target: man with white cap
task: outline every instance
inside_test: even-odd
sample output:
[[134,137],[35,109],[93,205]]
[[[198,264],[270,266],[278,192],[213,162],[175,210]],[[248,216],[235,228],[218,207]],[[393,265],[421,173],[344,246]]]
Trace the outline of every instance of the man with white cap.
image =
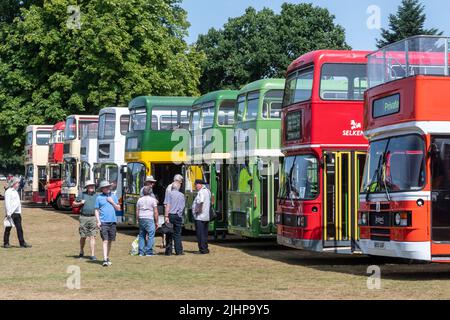
[[20,179],[16,177],[9,180],[9,187],[5,193],[5,199],[6,219],[10,222],[10,226],[5,228],[4,239],[4,248],[9,248],[11,247],[9,242],[10,234],[13,225],[16,229],[19,242],[21,248],[31,248],[31,245],[27,244],[24,239],[23,231],[22,227],[21,210],[21,202],[20,197],[17,190],[19,189]]
[[76,199],[73,204],[73,207],[81,207],[79,220],[80,224],[79,226],[80,242],[80,251],[79,258],[84,258],[84,249],[87,237],[89,239],[91,252],[90,261],[96,261],[95,252],[95,238],[97,234],[97,223],[95,215],[95,206],[97,195],[95,191],[95,183],[90,180],[85,183],[85,191],[78,195]]
[[109,258],[112,242],[116,240],[116,212],[121,210],[116,194],[111,193],[111,184],[107,181],[101,181],[99,187],[101,193],[97,197],[95,204],[95,213],[97,221],[97,225],[100,230],[100,232],[103,242],[103,266],[106,267],[111,265],[111,261]]
[[140,197],[142,197],[144,196],[143,192],[144,188],[148,186],[151,187],[152,190],[150,196],[154,198],[156,198],[153,191],[154,186],[157,181],[157,180],[154,179],[153,175],[149,175],[151,176],[147,176],[144,182],[144,186],[141,188],[140,193]]

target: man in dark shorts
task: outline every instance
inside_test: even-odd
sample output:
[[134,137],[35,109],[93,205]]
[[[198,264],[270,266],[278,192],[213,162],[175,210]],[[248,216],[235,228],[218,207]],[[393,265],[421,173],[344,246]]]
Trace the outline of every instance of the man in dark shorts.
[[86,182],[85,187],[85,191],[78,195],[76,199],[73,204],[74,208],[81,207],[79,219],[80,249],[79,258],[84,258],[84,249],[87,237],[89,239],[90,243],[91,254],[90,259],[92,261],[96,261],[95,252],[95,238],[97,234],[97,223],[95,215],[95,206],[97,195],[95,192],[95,183],[91,180]]
[[100,232],[103,242],[103,266],[106,267],[111,265],[111,261],[109,258],[112,243],[116,238],[116,224],[117,220],[116,216],[116,212],[121,210],[117,197],[111,193],[111,184],[107,181],[101,181],[99,188],[101,192],[97,197],[95,205],[95,213],[97,221],[97,225],[100,230]]

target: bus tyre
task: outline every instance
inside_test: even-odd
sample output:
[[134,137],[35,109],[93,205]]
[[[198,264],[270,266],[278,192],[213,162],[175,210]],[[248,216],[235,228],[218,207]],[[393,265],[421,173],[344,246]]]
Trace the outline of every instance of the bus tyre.
[[64,209],[61,203],[61,194],[59,194],[56,199],[54,203],[56,204],[56,209],[58,210],[62,210]]

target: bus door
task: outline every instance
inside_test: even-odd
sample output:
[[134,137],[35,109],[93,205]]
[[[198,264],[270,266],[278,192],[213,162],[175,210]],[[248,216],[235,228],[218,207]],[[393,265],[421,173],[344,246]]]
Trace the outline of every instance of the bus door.
[[366,156],[365,152],[342,151],[324,152],[324,170],[323,183],[324,189],[323,210],[323,228],[324,248],[329,248],[344,247],[355,251],[359,237],[357,223],[357,215],[359,204],[359,192]]
[[47,173],[47,167],[45,166],[39,166],[37,167],[38,171],[38,191],[39,197],[45,197],[45,188],[47,181],[47,176],[46,171]]
[[261,175],[261,191],[260,195],[261,225],[264,229],[268,227],[274,223],[274,216],[276,208],[276,198],[278,194],[279,180],[278,163],[271,161],[263,164],[259,171]]
[[227,226],[227,199],[226,195],[227,185],[227,169],[225,163],[215,163],[215,172],[216,176],[215,176],[217,188],[217,196],[216,203],[217,201],[216,209],[217,217],[216,221],[217,221]]
[[450,260],[450,177],[450,137],[441,137],[432,137],[432,147],[431,151],[432,159],[431,166],[432,177],[431,200],[431,227],[432,247],[431,252],[433,260]]

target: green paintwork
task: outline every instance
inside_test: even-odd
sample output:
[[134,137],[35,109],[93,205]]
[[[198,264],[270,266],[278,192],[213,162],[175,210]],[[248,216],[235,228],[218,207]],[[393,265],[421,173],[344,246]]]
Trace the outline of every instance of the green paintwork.
[[[201,129],[197,134],[203,135],[206,131],[212,129],[216,131],[213,133],[214,139],[211,143],[213,150],[224,149],[217,152],[224,153],[229,152],[232,147],[233,139],[232,131],[233,125],[219,125],[218,119],[219,109],[222,102],[227,101],[232,101],[235,103],[238,93],[236,90],[221,90],[205,94],[193,102],[192,111],[200,110],[209,104],[214,103],[214,120],[211,128]],[[226,212],[222,209],[226,204],[227,199],[225,195],[226,189],[220,198],[218,192],[220,192],[219,184],[224,182],[219,179],[220,171],[225,173],[226,169],[225,159],[215,159],[206,163],[204,160],[199,163],[207,173],[204,178],[209,182],[209,186],[212,195],[215,200],[214,206],[218,214],[218,218],[209,224],[209,231],[217,235],[218,232],[226,232],[228,224]],[[197,192],[195,191],[186,191],[186,210],[184,228],[190,230],[195,230],[195,223],[192,214],[192,204]],[[199,150],[195,150],[191,145],[192,155],[203,153],[206,146],[204,142]],[[191,140],[196,132],[191,131]],[[215,140],[219,137],[223,137],[221,141]],[[190,123],[192,126],[192,113]]]
[[[247,172],[239,175],[238,190],[231,190],[227,191],[228,205],[228,232],[250,238],[269,237],[276,237],[276,230],[274,222],[275,202],[277,190],[277,185],[274,174],[263,176],[258,163],[262,161],[272,173],[276,171],[277,165],[280,160],[279,156],[267,156],[262,159],[248,154],[256,150],[272,150],[271,154],[279,154],[281,131],[281,119],[268,119],[263,117],[263,107],[265,94],[272,90],[284,90],[285,79],[264,79],[249,84],[240,90],[239,97],[254,92],[259,92],[260,96],[258,106],[258,113],[256,119],[238,121],[235,125],[235,130],[254,130],[256,140],[254,144],[245,143],[246,156],[244,158],[250,172],[250,177]],[[270,100],[281,103],[281,97]],[[251,178],[253,188],[250,188],[248,182]],[[237,140],[234,147],[238,150]],[[247,109],[247,100],[244,107]],[[274,141],[271,137],[277,137]],[[263,184],[263,179],[267,182]],[[242,162],[243,158],[238,160]],[[266,137],[268,139],[260,139]]]

